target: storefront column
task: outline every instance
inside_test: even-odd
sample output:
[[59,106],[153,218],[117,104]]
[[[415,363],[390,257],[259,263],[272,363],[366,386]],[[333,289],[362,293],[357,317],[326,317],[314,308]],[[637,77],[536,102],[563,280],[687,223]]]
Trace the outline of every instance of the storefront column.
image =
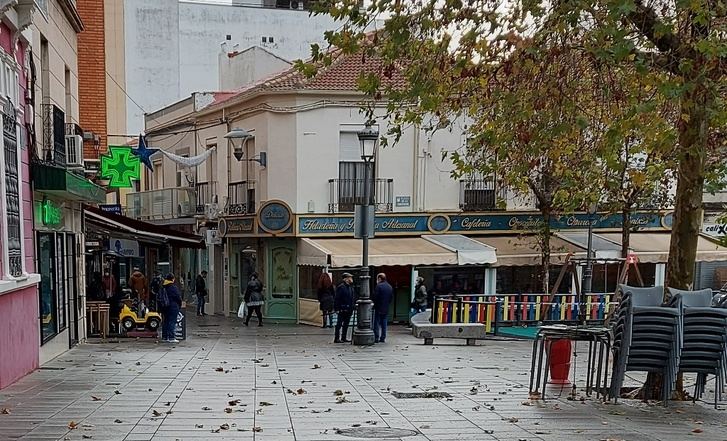
[[485,269],[484,290],[484,294],[492,295],[496,294],[497,270],[496,268],[486,267]]
[[666,265],[665,263],[657,263],[655,267],[655,286],[665,286]]

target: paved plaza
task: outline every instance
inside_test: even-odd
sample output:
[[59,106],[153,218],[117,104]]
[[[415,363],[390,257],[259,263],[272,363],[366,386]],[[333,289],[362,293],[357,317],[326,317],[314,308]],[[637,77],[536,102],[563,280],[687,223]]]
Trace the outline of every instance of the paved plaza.
[[435,346],[425,346],[402,327],[392,326],[387,344],[364,348],[332,343],[331,330],[302,326],[245,327],[236,319],[207,317],[190,323],[188,340],[174,346],[143,340],[126,340],[104,343],[94,342],[77,347],[0,393],[0,439],[71,440],[317,440],[398,439],[409,441],[430,440],[685,440],[690,439],[727,440],[727,410],[715,410],[705,403],[670,403],[669,407],[632,401],[604,404],[591,397],[568,399],[569,390],[549,390],[553,398],[545,402],[529,400],[527,389],[531,342],[493,338],[470,348],[457,341],[435,341]]

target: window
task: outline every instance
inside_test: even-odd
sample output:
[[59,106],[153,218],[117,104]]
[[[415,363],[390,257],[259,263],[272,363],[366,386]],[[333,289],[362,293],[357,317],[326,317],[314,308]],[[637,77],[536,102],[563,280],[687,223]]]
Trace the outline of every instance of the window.
[[[356,131],[341,131],[339,141],[339,170],[337,195],[338,211],[342,212],[349,211],[353,211],[355,205],[363,203],[364,191],[364,184],[366,177],[366,165],[361,159],[360,143]],[[371,174],[375,170],[375,166],[372,162],[370,166]],[[373,199],[374,196],[372,190],[370,194]]]
[[153,166],[154,172],[152,173],[153,179],[153,189],[159,189],[163,188],[163,164],[162,160],[154,161]]
[[[184,167],[180,164],[176,164],[176,187],[188,186],[190,183],[188,179],[188,174],[189,168]],[[188,151],[184,153],[177,153],[183,157],[189,157],[189,153]]]
[[18,152],[16,111],[13,102],[8,102],[4,105],[2,118],[3,126],[3,154],[0,158],[0,176],[2,176],[2,200],[4,204],[5,212],[3,219],[4,235],[1,241],[7,245],[2,248],[5,254],[3,259],[6,263],[4,275],[14,277],[20,277],[24,274],[22,248],[23,236],[22,232],[20,186],[21,181],[19,156]]

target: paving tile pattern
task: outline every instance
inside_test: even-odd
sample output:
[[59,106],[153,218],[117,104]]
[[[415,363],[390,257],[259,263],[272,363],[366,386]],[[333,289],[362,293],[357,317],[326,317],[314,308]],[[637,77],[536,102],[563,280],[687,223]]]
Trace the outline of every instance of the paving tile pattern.
[[[206,317],[197,322],[191,317],[188,341],[172,346],[145,340],[123,340],[116,342],[94,342],[77,347],[0,393],[0,420],[0,440],[78,440],[82,439],[139,441],[156,440],[342,440],[398,439],[406,441],[439,440],[617,440],[640,441],[700,439],[727,441],[727,409],[714,410],[706,403],[671,403],[668,407],[628,400],[606,405],[578,390],[574,399],[569,399],[570,389],[550,388],[548,402],[529,400],[527,386],[530,363],[530,342],[492,338],[470,348],[454,340],[427,347],[398,327],[391,328],[387,344],[364,348],[332,343],[331,331],[303,326],[243,327],[237,319]],[[396,398],[391,392],[426,392],[448,392],[450,398]],[[350,434],[339,433],[339,429],[356,429]],[[578,385],[584,380],[576,368]]]

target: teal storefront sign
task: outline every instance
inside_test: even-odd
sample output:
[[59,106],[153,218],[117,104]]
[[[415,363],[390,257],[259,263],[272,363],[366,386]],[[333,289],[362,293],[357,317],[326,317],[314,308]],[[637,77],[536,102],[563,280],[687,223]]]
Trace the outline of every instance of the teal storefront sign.
[[[513,233],[535,231],[543,226],[543,218],[537,213],[522,214],[502,213],[474,213],[450,215],[445,214],[423,215],[416,214],[408,215],[377,215],[375,219],[375,231],[377,235],[436,234],[448,233],[471,234],[498,233]],[[333,236],[353,234],[354,221],[352,216],[330,216],[302,215],[297,218],[297,233],[302,236]],[[631,220],[633,227],[640,230],[670,229],[672,224],[672,213],[658,212],[633,213]],[[571,230],[588,228],[589,214],[581,213],[551,218],[551,228],[555,230]],[[594,215],[593,226],[595,230],[615,230],[621,228],[621,214]]]
[[259,228],[265,233],[274,234],[289,233],[292,225],[293,216],[289,206],[281,201],[268,201],[259,209],[258,218]]

